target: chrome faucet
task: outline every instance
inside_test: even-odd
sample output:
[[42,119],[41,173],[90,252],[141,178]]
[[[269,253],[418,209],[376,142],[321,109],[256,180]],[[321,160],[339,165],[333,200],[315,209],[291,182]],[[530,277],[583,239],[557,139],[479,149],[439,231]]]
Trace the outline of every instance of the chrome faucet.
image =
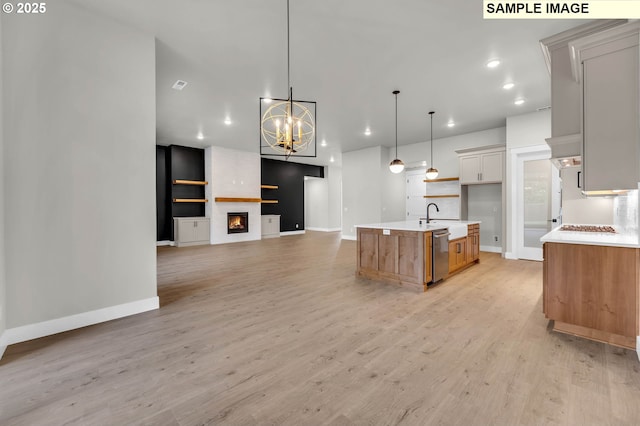
[[438,208],[437,204],[433,203],[429,203],[427,206],[427,211],[426,220],[427,224],[430,223],[429,210],[429,209],[431,206],[435,206],[437,212],[439,212],[439,208]]

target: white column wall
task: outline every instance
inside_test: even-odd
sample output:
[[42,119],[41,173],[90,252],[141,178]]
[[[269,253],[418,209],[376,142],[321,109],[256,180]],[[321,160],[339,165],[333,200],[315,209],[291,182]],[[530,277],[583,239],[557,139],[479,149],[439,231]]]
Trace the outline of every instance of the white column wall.
[[153,36],[145,34],[66,2],[58,2],[44,14],[30,17],[15,14],[2,16],[2,39],[12,41],[3,43],[4,185],[5,214],[6,274],[6,327],[12,343],[158,307],[156,283],[155,165],[155,41]]
[[[242,151],[213,146],[205,149],[205,179],[209,182],[205,189],[205,195],[209,201],[205,207],[205,215],[210,218],[211,228],[210,227],[211,244],[220,244],[261,239],[261,204],[257,202],[215,202],[215,197],[246,198],[261,198],[261,168],[260,157],[258,153]],[[249,212],[249,233],[227,234],[227,212]]]

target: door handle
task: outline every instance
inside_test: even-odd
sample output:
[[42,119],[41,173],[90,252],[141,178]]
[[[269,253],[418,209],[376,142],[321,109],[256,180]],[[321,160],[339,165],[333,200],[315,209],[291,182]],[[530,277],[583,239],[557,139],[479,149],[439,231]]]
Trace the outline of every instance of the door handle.
[[583,172],[579,171],[577,173],[577,187],[580,188],[582,187],[581,182],[581,173]]

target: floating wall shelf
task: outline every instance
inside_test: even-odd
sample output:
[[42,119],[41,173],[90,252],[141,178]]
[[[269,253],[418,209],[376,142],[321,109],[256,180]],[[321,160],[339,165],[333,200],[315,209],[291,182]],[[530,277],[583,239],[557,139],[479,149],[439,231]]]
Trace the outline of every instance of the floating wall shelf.
[[199,181],[187,180],[175,179],[174,181],[173,179],[173,184],[192,185],[198,185],[203,186],[208,184],[208,182],[206,181]]
[[176,203],[204,203],[208,202],[208,199],[189,199],[177,198],[173,198],[173,202]]
[[438,195],[424,195],[424,198],[455,198],[461,196],[458,194],[442,194]]
[[263,184],[262,186],[261,184],[261,189],[279,189],[279,186],[275,185],[267,185]]
[[261,203],[263,199],[259,198],[254,198],[224,197],[215,197],[215,202],[250,202]]
[[264,200],[264,198],[261,202],[261,203],[268,204],[278,204],[278,200]]
[[429,179],[424,179],[423,182],[437,182],[454,181],[458,181],[459,179],[459,177],[451,177],[447,178],[443,178]]

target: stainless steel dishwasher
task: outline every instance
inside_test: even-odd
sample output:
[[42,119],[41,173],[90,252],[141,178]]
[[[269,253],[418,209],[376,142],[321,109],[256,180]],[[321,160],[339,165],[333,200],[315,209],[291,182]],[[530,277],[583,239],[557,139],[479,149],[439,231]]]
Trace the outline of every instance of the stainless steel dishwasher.
[[447,228],[433,231],[432,258],[432,271],[433,283],[440,281],[448,274],[449,261],[448,256],[448,237],[450,234]]

